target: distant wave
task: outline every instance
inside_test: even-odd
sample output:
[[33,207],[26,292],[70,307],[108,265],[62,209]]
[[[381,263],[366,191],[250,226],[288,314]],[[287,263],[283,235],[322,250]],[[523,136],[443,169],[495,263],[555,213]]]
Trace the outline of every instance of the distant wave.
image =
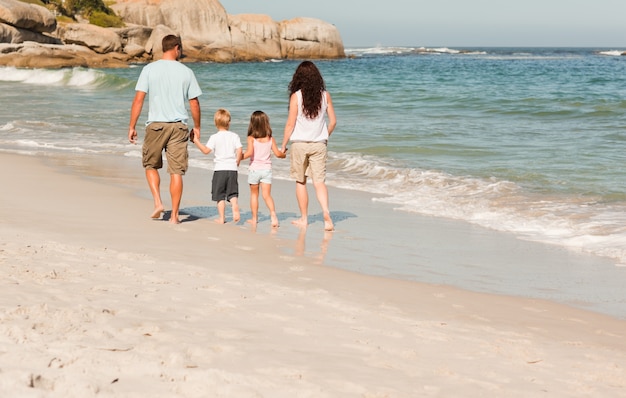
[[18,82],[26,84],[54,86],[83,88],[87,89],[104,88],[123,88],[131,83],[117,76],[109,75],[99,70],[79,68],[51,69],[26,69],[11,67],[0,67],[0,81],[11,82]]
[[612,56],[622,56],[626,54],[626,50],[610,50],[606,51],[602,51],[598,52],[599,55]]
[[459,54],[486,54],[486,52],[477,50],[456,49],[452,49],[445,47],[434,48],[420,47],[380,47],[359,48],[350,48],[345,50],[347,56],[358,57],[358,56],[377,55],[398,55],[421,54],[450,54],[454,55]]

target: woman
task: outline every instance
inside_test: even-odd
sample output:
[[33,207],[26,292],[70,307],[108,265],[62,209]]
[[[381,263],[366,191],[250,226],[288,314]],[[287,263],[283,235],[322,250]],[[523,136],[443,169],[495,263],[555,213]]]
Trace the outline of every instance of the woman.
[[[290,160],[290,176],[296,180],[296,195],[301,217],[292,223],[304,227],[308,225],[308,194],[306,184],[308,175],[312,178],[318,201],[323,211],[324,227],[325,231],[333,231],[334,227],[330,214],[327,188],[325,183],[327,154],[327,142],[336,125],[336,117],[330,94],[326,90],[325,84],[321,74],[315,64],[309,61],[304,61],[297,68],[288,87],[290,93],[289,112],[284,131],[281,151],[286,152],[287,143],[291,141]],[[328,124],[325,120],[328,115]]]

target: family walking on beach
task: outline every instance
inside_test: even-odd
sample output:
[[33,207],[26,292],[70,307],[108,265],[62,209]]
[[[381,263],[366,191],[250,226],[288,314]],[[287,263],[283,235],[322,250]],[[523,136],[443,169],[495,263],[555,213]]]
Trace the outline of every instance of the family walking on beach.
[[[252,112],[248,129],[247,146],[244,152],[239,136],[230,130],[231,115],[228,110],[221,108],[213,115],[217,132],[211,135],[205,146],[201,141],[201,114],[199,97],[202,93],[192,69],[179,62],[183,53],[182,42],[178,36],[168,35],[162,39],[163,58],[144,66],[135,87],[136,92],[131,108],[128,138],[131,143],[137,143],[136,127],[147,94],[149,106],[142,152],[142,162],[154,203],[151,218],[159,219],[165,210],[161,199],[159,170],[163,165],[163,150],[167,160],[167,171],[170,175],[170,190],[172,209],[169,222],[180,223],[179,212],[183,189],[183,176],[188,168],[188,141],[192,141],[203,154],[214,153],[214,171],[212,181],[212,200],[216,202],[218,213],[217,223],[225,223],[226,201],[231,204],[234,223],[240,220],[238,181],[238,168],[242,159],[250,159],[248,179],[250,190],[251,224],[258,224],[259,192],[269,210],[272,227],[278,227],[279,223],[271,193],[271,154],[284,159],[290,142],[290,175],[296,182],[296,197],[301,216],[291,223],[301,227],[308,226],[308,201],[307,178],[311,177],[318,201],[322,209],[325,231],[335,230],[329,208],[328,190],[325,184],[328,140],[336,125],[336,117],[330,94],[326,90],[323,77],[314,63],[306,60],[299,64],[288,86],[290,96],[288,117],[280,150],[273,135],[268,115],[261,111]],[[187,104],[193,121],[193,128],[189,130]]]

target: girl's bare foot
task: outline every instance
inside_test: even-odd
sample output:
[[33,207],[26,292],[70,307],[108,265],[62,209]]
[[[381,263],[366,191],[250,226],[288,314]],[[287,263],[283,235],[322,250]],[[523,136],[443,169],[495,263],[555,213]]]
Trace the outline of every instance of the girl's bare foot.
[[161,218],[162,213],[164,212],[164,208],[162,207],[156,207],[151,215],[152,220],[153,219],[157,219]]

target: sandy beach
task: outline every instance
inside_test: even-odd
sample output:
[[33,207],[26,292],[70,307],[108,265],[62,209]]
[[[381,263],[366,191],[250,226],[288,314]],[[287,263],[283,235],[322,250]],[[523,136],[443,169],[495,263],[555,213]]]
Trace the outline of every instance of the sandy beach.
[[[205,193],[211,172],[191,173],[186,179],[183,209],[185,222],[177,225],[149,219],[151,204],[138,160],[126,175],[104,158],[89,164],[69,159],[39,158],[2,153],[0,157],[0,281],[0,396],[5,397],[531,397],[622,397],[626,395],[626,320],[545,300],[471,292],[449,286],[378,277],[320,265],[327,239],[340,248],[358,223],[382,221],[375,217],[361,217],[366,206],[342,202],[341,195],[330,195],[337,214],[344,216],[331,236],[325,236],[321,222],[314,220],[302,240],[288,218],[297,211],[290,184],[274,184],[282,226],[273,234],[266,219],[254,234],[249,225],[217,225],[210,219],[216,208]],[[444,222],[429,225],[431,239],[439,240],[448,235]],[[543,257],[529,253],[523,261],[538,262]],[[168,178],[164,175],[161,189],[166,199]],[[242,208],[248,209],[246,192],[242,194]]]

